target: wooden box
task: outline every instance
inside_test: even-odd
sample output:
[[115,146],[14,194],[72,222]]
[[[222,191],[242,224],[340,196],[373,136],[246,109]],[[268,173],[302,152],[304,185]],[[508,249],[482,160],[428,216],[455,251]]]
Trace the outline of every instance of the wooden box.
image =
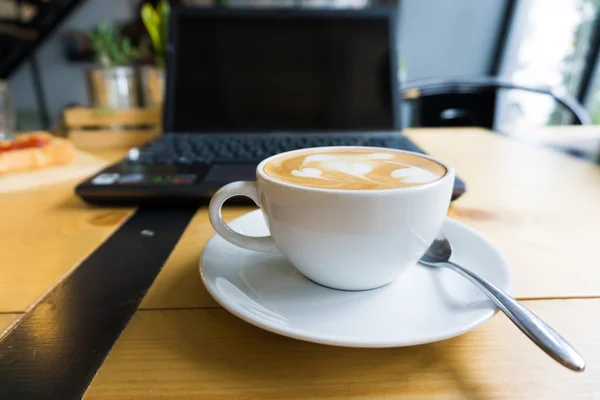
[[69,108],[64,113],[65,124],[68,136],[78,148],[86,150],[93,150],[117,148],[129,148],[142,145],[157,136],[161,129],[161,110],[154,108],[145,108],[122,110],[111,110],[88,108]]

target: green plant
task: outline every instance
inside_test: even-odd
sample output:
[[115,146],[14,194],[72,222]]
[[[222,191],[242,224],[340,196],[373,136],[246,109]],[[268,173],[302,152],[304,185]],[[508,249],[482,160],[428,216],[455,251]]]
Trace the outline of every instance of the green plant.
[[148,32],[155,51],[156,66],[163,68],[165,64],[165,52],[168,35],[168,21],[170,13],[170,6],[168,0],[160,0],[155,9],[149,2],[144,4],[141,10],[141,18]]
[[88,35],[91,39],[97,61],[104,68],[111,68],[121,66],[127,66],[131,64],[144,53],[144,49],[135,49],[132,45],[130,40],[122,35],[114,28],[110,27],[105,23],[101,23],[95,32],[89,32]]

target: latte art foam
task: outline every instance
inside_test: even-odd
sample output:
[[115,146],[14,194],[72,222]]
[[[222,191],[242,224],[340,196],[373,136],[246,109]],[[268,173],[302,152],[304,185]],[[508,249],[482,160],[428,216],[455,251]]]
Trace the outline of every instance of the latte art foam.
[[446,174],[446,168],[436,162],[416,155],[379,149],[341,149],[324,150],[314,149],[280,156],[275,158],[266,164],[263,169],[268,176],[281,181],[309,187],[344,190],[369,190],[388,189],[421,185],[438,180]]

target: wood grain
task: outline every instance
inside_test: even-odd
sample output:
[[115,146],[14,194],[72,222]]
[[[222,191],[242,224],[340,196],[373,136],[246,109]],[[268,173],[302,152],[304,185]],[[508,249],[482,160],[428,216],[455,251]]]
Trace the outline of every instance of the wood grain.
[[0,336],[1,338],[4,334],[11,326],[22,314],[0,314]]
[[120,148],[109,148],[105,149],[92,149],[86,150],[87,152],[103,159],[107,161],[112,164],[117,162],[123,159],[127,155],[128,149]]
[[[594,249],[600,217],[600,168],[590,163],[564,155],[552,150],[490,134],[486,131],[477,129],[453,129],[449,130],[409,130],[408,135],[433,155],[450,162],[468,185],[467,193],[454,204],[449,215],[479,230],[504,252],[511,265],[514,277],[514,294],[520,298],[539,298],[600,296],[600,256]],[[198,260],[204,245],[213,232],[204,208],[196,216],[142,303],[142,309],[205,307],[216,305],[198,280]],[[247,212],[252,208],[225,208],[228,217],[232,219]],[[563,177],[559,185],[558,176]]]
[[528,302],[529,306],[568,338],[586,357],[589,368],[584,374],[577,374],[563,368],[540,351],[503,316],[499,315],[479,329],[457,338],[432,344],[406,348],[384,349],[357,349],[330,347],[297,341],[266,332],[245,323],[221,309],[152,311],[139,311],[123,334],[84,396],[86,400],[165,399],[406,399],[414,400],[451,399],[503,400],[528,399],[560,400],[589,399],[600,397],[600,335],[597,328],[600,323],[600,300],[554,300]]
[[596,153],[600,152],[600,126],[596,125],[588,125],[584,126],[573,126],[571,127],[557,126],[531,127],[527,129],[521,129],[508,133],[513,137],[517,138],[537,144],[542,144],[551,145],[567,149],[574,149],[586,152]]
[[[548,149],[495,135],[476,129],[410,130],[407,134],[427,151],[451,163],[468,185],[468,192],[450,209],[450,215],[476,228],[497,245],[510,261],[514,276],[514,293],[521,298],[577,297],[600,296],[600,256],[596,250],[597,228],[600,224],[600,168],[590,163],[569,157]],[[74,180],[50,187],[0,195],[0,249],[0,312],[22,312],[108,237],[130,213],[132,209],[99,209],[86,206],[73,193]],[[142,303],[144,309],[209,307],[216,305],[201,285],[198,276],[198,260],[205,242],[213,233],[205,209],[201,209],[196,216]],[[230,220],[252,209],[227,207],[224,212]],[[123,151],[109,152],[117,157]]]
[[600,166],[533,144],[489,134],[479,129],[451,130],[409,130],[408,135],[428,152],[450,163],[467,184],[467,193],[450,209],[450,215],[480,231],[502,251],[510,263],[514,274],[514,293],[521,298],[600,296],[600,254],[597,250],[597,234],[600,221]]
[[148,108],[143,108],[123,110],[107,110],[91,108],[76,107],[65,110],[64,115],[65,123],[68,128],[83,127],[99,127],[113,125],[157,125],[161,123],[161,117],[162,113],[158,109]]
[[[139,209],[115,234],[110,236],[100,248],[87,258],[34,307],[26,313],[17,325],[0,340],[0,399],[47,399],[51,398],[70,399],[81,398],[95,374],[136,311],[143,296],[152,283],[195,212],[194,208],[179,208],[157,211],[153,209]],[[142,234],[145,230],[155,234]]]
[[73,188],[77,181],[69,181],[57,185],[8,194],[1,194],[0,199],[0,213],[2,221],[0,227],[0,312],[24,312],[39,298],[48,291],[74,267],[110,235],[131,213],[132,209],[100,209],[89,207],[74,195]]
[[2,221],[0,227],[0,312],[24,312],[114,231],[132,210],[126,209],[100,210],[89,207],[74,195],[74,185],[107,165],[106,161],[93,155],[79,151],[74,164],[7,176],[0,179],[0,214]]
[[87,151],[93,151],[97,149],[118,149],[126,147],[129,148],[142,145],[148,142],[158,136],[160,132],[157,127],[145,128],[147,129],[117,130],[104,129],[100,130],[82,130],[78,129],[70,130],[68,134],[70,138],[76,146],[76,147]]
[[[181,239],[161,271],[140,305],[140,309],[159,309],[205,307],[215,307],[219,304],[210,296],[200,281],[198,272],[200,255],[206,243],[214,233],[208,217],[207,208],[202,208],[194,217]],[[223,217],[226,221],[230,221],[253,210],[258,207],[225,207],[222,211]]]
[[88,150],[111,148],[128,148],[141,145],[156,137],[160,133],[161,113],[159,109],[151,108],[143,108],[124,110],[108,110],[78,107],[65,110],[64,117],[69,137],[78,148]]
[[[501,315],[468,335],[438,343],[408,348],[371,350],[334,348],[287,339],[255,328],[217,307],[201,285],[197,265],[202,248],[212,233],[205,207],[198,212],[141,305],[143,310],[137,312],[87,392],[85,399],[111,400],[138,399],[359,399],[551,399],[600,399],[600,333],[600,299],[583,299],[528,301],[529,306],[569,339],[585,355],[589,370],[580,375],[567,371],[544,355]],[[430,153],[451,163],[468,185],[468,193],[449,210],[451,215],[481,231],[501,249],[513,266],[515,292],[520,298],[600,296],[599,257],[595,252],[596,231],[600,218],[600,167],[532,144],[492,135],[483,130],[453,129],[449,130],[411,130],[407,134]],[[97,209],[86,206],[72,194],[76,179],[48,186],[0,195],[0,332],[7,327],[24,311],[101,243],[131,214],[132,209]],[[228,207],[223,212],[228,221],[253,209]]]

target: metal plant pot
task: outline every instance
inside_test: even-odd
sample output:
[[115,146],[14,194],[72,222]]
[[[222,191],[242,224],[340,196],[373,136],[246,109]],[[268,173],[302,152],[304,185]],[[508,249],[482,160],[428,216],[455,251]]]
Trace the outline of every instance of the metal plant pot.
[[108,69],[89,69],[87,73],[90,102],[94,107],[108,108],[113,109],[127,109],[141,107],[136,69],[132,67],[117,67]]
[[160,69],[153,66],[145,66],[141,68],[141,79],[143,99],[144,106],[149,107],[161,107],[163,103],[165,83],[165,73],[164,69]]

